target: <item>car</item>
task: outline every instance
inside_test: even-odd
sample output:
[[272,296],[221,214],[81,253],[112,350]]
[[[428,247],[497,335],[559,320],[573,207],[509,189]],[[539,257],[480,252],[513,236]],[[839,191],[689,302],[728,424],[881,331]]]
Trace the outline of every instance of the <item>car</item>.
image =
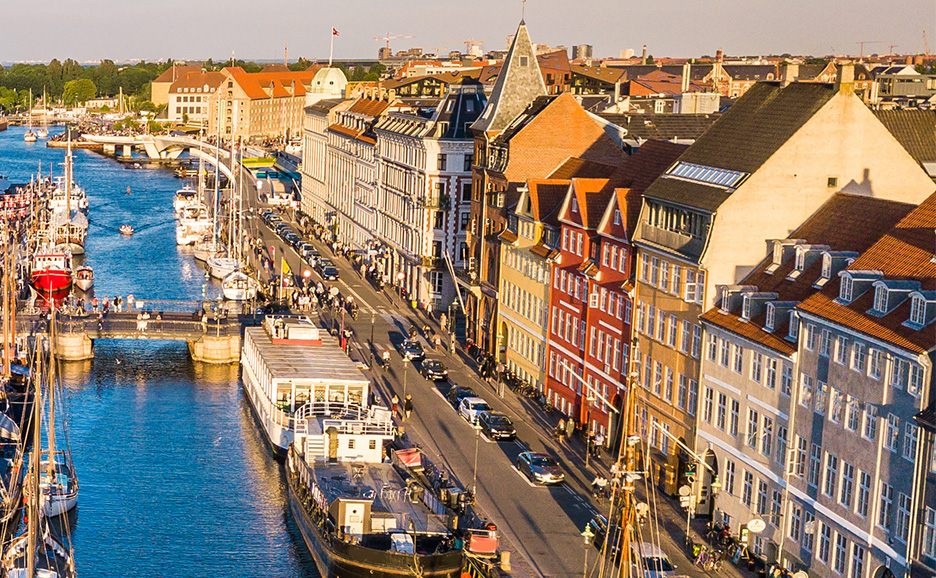
[[477,422],[479,414],[486,411],[490,411],[491,409],[487,402],[481,398],[477,397],[467,397],[461,400],[458,410],[458,413],[471,424],[475,424]]
[[[587,524],[594,536],[592,543],[597,550],[602,551],[604,547],[606,536],[609,536],[608,527],[608,521],[607,517],[601,514],[595,514]],[[607,551],[611,559],[619,560],[620,550],[620,541],[622,533],[622,529],[619,523],[615,523],[610,532],[610,538]]]
[[405,360],[412,361],[421,361],[426,357],[420,343],[415,340],[407,339],[400,344],[398,348],[401,355]]
[[646,542],[631,542],[631,549],[632,555],[631,559],[634,572],[630,575],[645,578],[662,578],[676,576],[676,568],[670,561],[668,557],[659,546]]
[[462,399],[469,397],[477,397],[471,388],[453,385],[447,393],[447,398],[452,407],[457,411]]
[[420,372],[427,380],[438,381],[445,381],[448,377],[448,372],[444,365],[440,361],[434,360],[429,360],[423,362],[420,368]]
[[321,274],[323,270],[327,267],[334,267],[334,264],[330,260],[323,258],[318,258],[315,267],[317,271]]
[[281,222],[274,225],[275,232],[280,236],[284,236],[286,232],[290,230],[290,228],[288,224]]
[[518,455],[516,462],[517,470],[534,483],[543,485],[556,484],[561,484],[564,480],[564,475],[558,462],[554,459],[546,454],[534,452],[524,452]]
[[516,438],[516,431],[509,417],[501,413],[490,411],[485,411],[478,415],[478,423],[481,427],[481,431],[490,439],[495,440],[511,440]]
[[339,278],[339,274],[338,270],[334,267],[328,266],[330,267],[324,267],[320,272],[321,277],[325,280],[330,281],[337,281]]

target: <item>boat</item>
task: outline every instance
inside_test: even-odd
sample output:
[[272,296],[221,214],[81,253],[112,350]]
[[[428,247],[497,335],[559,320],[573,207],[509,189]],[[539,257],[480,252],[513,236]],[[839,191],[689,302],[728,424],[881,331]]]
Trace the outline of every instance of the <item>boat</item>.
[[239,270],[240,266],[238,260],[232,257],[214,256],[207,260],[208,271],[211,277],[222,280],[229,275]]
[[84,214],[77,210],[68,211],[66,208],[53,213],[50,218],[50,222],[53,244],[57,246],[67,246],[73,255],[78,255],[86,253],[84,248],[89,221]]
[[[36,401],[31,422],[33,446],[29,469],[26,496],[25,533],[13,539],[4,551],[1,562],[4,577],[15,578],[39,577],[44,578],[72,578],[76,575],[71,549],[60,539],[54,535],[44,504],[50,503],[45,497],[45,490],[55,490],[47,484],[43,488],[43,478],[47,479],[50,471],[48,462],[43,461],[43,452],[40,441],[42,437],[41,429],[43,409],[41,384],[37,381],[35,388]],[[54,361],[49,360],[41,373],[50,377],[50,394],[54,389]],[[47,434],[51,436],[50,451],[54,446],[54,430],[51,425]],[[44,347],[49,350],[48,357],[52,357],[51,344]],[[54,413],[53,408],[50,414],[50,422]]]
[[29,97],[29,107],[27,121],[27,131],[23,137],[24,141],[28,143],[35,143],[38,139],[37,135],[32,131],[32,92],[30,88]]
[[294,437],[294,418],[311,412],[338,413],[360,409],[368,398],[369,384],[365,375],[340,348],[336,339],[318,328],[308,316],[270,316],[265,316],[262,327],[246,327],[241,354],[245,394],[269,444],[277,456],[284,457]]
[[176,178],[186,178],[187,176],[187,169],[184,167],[178,167],[174,172]]
[[89,204],[85,190],[74,182],[74,160],[71,147],[71,132],[68,131],[67,148],[65,160],[65,175],[54,177],[53,182],[54,187],[49,196],[47,206],[50,211],[66,210],[70,211],[76,209],[84,213],[88,212]]
[[72,254],[67,246],[59,246],[55,247],[44,245],[33,254],[31,261],[31,282],[36,291],[43,296],[58,299],[66,297],[71,287],[72,281]]
[[176,230],[177,244],[182,245],[192,245],[200,239],[211,229],[212,221],[208,214],[208,209],[201,203],[194,206],[184,207],[176,224]]
[[0,387],[5,392],[0,401],[0,485],[0,541],[6,541],[15,527],[14,518],[19,512],[22,503],[23,475],[25,460],[25,445],[21,425],[32,412],[30,384],[30,374],[27,368],[15,364],[16,350],[15,319],[16,279],[10,272],[15,270],[13,244],[7,244],[3,252],[3,273],[0,277],[0,296],[2,300],[2,335],[0,343],[2,350],[2,369],[0,373]]
[[42,123],[40,127],[36,133],[38,139],[45,139],[49,137],[49,132],[47,127],[48,123],[47,119],[48,109],[46,102],[46,92],[43,88],[43,104],[42,113],[43,111]]
[[234,271],[222,279],[222,291],[225,299],[236,301],[247,301],[255,299],[260,287],[259,282],[240,271]]
[[177,190],[175,196],[173,203],[174,210],[177,217],[180,215],[185,207],[196,206],[200,203],[200,197],[198,191],[187,185],[181,189]]
[[94,276],[92,267],[85,265],[79,267],[74,271],[73,280],[74,284],[81,290],[87,292],[93,286],[94,280]]
[[135,232],[133,227],[128,224],[124,224],[119,227],[119,232],[123,235],[128,236],[132,236]]
[[200,240],[196,242],[193,251],[193,255],[196,260],[204,262],[207,262],[209,258],[215,257],[221,253],[223,249],[218,242],[214,239],[212,234],[210,233],[203,236]]

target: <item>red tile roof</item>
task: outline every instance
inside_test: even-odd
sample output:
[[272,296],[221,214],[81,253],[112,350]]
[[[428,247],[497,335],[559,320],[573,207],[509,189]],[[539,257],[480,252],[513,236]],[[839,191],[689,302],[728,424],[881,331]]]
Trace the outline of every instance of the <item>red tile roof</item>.
[[[840,193],[833,196],[812,216],[788,237],[792,239],[801,239],[810,244],[828,245],[831,251],[870,252],[889,235],[892,228],[915,209],[915,205],[861,196]],[[792,256],[771,274],[765,272],[772,262],[772,255],[767,258],[739,284],[756,286],[760,292],[778,293],[777,301],[803,302],[802,309],[808,311],[814,298],[827,293],[834,299],[838,294],[837,278],[830,281],[820,294],[813,284],[821,277],[822,261],[818,259],[794,280],[787,279],[795,264]],[[747,322],[740,320],[740,306],[726,314],[715,307],[701,317],[706,321],[780,352],[791,355],[796,349],[796,345],[782,338],[788,334],[788,323],[778,324],[772,333],[763,329],[766,319],[766,311]],[[863,255],[849,269],[870,267],[857,266]]]
[[[306,94],[305,86],[310,85],[315,75],[315,71],[264,72],[246,73],[241,67],[229,67],[224,69],[251,100],[297,96],[302,96]],[[267,94],[266,89],[270,90],[270,95]]]
[[553,225],[558,225],[558,211],[572,181],[565,179],[542,179],[529,181],[527,185],[531,207],[531,214],[537,221]]
[[171,83],[185,77],[190,73],[197,73],[202,71],[202,66],[173,66],[168,69],[158,76],[153,82],[160,83]]
[[348,110],[349,112],[362,114],[367,116],[376,117],[383,113],[391,104],[389,101],[385,100],[366,98],[359,98]]

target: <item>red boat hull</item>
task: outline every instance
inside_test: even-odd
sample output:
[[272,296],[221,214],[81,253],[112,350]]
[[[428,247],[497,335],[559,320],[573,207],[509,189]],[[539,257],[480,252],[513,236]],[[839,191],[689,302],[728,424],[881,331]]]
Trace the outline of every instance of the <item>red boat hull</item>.
[[72,277],[70,271],[49,269],[32,273],[32,283],[37,292],[45,296],[50,296],[55,299],[63,298],[68,295],[71,287]]

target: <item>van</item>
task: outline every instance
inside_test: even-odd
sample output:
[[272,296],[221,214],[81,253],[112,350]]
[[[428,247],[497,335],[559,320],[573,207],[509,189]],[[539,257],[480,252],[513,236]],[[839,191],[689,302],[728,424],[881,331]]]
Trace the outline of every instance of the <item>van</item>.
[[643,578],[660,578],[676,576],[676,570],[663,550],[654,544],[645,542],[632,542],[631,546],[633,566],[635,571],[635,576],[643,576]]

